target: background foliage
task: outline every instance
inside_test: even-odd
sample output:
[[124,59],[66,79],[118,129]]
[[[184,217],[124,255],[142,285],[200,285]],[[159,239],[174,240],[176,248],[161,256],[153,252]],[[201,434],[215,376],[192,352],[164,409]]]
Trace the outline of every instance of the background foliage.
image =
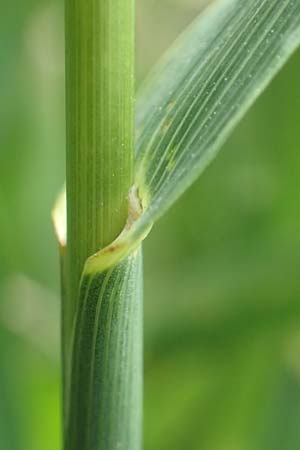
[[[300,60],[298,51],[239,127],[220,155],[198,181],[157,225],[145,243],[145,449],[201,450],[297,450],[299,446],[298,427],[300,416],[300,292],[299,275],[300,257],[299,124],[300,95],[297,82],[300,69]],[[2,60],[0,76],[1,107],[0,112],[0,380],[0,450],[59,450],[60,428],[58,256],[50,218],[50,209],[64,178],[64,138],[63,15],[62,1],[30,0],[21,4],[13,0],[3,10],[0,20],[0,49]],[[139,82],[166,47],[204,4],[198,0],[139,0],[137,38],[138,46],[137,69]]]

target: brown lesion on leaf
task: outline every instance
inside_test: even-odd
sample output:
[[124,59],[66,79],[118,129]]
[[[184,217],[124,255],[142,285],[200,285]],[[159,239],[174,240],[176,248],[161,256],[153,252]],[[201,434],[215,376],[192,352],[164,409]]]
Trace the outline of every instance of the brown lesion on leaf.
[[110,245],[103,250],[103,254],[104,252],[107,253],[113,253],[118,251],[122,249],[123,246],[122,245],[112,244]]
[[166,107],[167,109],[167,111],[169,111],[174,108],[175,104],[176,104],[175,100],[172,100],[168,102]]
[[176,160],[175,153],[177,149],[177,145],[175,145],[167,152],[166,159],[167,162],[166,169],[169,173],[170,172],[172,171],[176,164]]
[[163,133],[167,132],[170,127],[172,123],[172,122],[171,118],[167,118],[163,124],[161,128],[161,132]]

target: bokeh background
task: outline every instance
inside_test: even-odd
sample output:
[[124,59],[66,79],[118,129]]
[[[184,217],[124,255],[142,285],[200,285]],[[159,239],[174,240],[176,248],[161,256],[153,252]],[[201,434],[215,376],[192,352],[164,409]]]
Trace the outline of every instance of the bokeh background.
[[[216,160],[198,181],[155,227],[145,246],[145,450],[300,450],[300,183],[300,92],[299,88],[300,56],[299,50],[243,121]],[[62,0],[13,0],[1,3],[0,28],[0,384],[0,450],[60,450],[59,315],[59,277],[58,256],[50,218],[52,204],[63,182],[65,170],[63,8]],[[176,36],[205,4],[200,0],[139,0],[137,7],[137,85]]]

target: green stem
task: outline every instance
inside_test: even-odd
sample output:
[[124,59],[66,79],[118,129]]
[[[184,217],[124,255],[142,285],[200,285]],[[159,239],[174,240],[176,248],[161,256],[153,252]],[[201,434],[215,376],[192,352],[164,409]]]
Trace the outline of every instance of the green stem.
[[67,258],[68,300],[68,320],[66,333],[70,336],[81,274],[85,260],[91,255],[114,240],[121,231],[126,221],[128,210],[128,192],[132,183],[133,151],[133,109],[134,85],[134,0],[65,0],[66,34],[66,110],[67,132],[67,232],[68,239]]
[[[66,112],[67,136],[67,247],[64,265],[64,290],[62,322],[62,334],[64,385],[64,414],[65,450],[84,449],[109,449],[106,443],[113,442],[110,436],[115,435],[121,420],[110,410],[109,415],[115,417],[115,422],[110,424],[109,435],[105,434],[105,442],[98,438],[98,426],[89,420],[89,437],[87,442],[85,427],[76,418],[81,414],[100,418],[102,413],[95,413],[106,405],[113,409],[113,403],[107,403],[104,397],[106,386],[100,391],[92,410],[89,396],[91,376],[105,384],[104,378],[115,377],[119,370],[117,357],[114,366],[107,365],[104,375],[101,371],[107,357],[120,336],[132,335],[132,321],[123,317],[124,309],[115,307],[114,319],[119,329],[117,338],[110,339],[104,355],[101,355],[101,343],[90,352],[86,345],[91,344],[89,330],[85,325],[86,306],[96,313],[98,298],[93,291],[87,299],[81,297],[80,281],[86,279],[82,273],[87,258],[113,241],[123,229],[128,215],[128,193],[133,181],[134,93],[134,0],[65,0],[66,46]],[[80,369],[89,354],[88,368],[92,366],[95,350],[98,358],[102,362],[94,374],[88,373],[85,379]],[[94,337],[105,333],[109,326],[110,315],[105,313],[94,330]],[[115,392],[122,396],[126,389],[118,382]],[[131,426],[130,418],[121,426],[125,429]],[[124,354],[129,356],[134,349],[130,345]],[[91,323],[96,319],[89,316]],[[89,444],[97,441],[99,445]]]

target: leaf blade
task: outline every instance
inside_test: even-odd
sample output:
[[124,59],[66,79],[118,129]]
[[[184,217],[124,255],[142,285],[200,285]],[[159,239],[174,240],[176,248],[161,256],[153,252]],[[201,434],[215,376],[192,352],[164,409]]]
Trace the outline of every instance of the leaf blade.
[[137,115],[137,138],[136,181],[141,198],[144,199],[146,210],[137,224],[139,228],[158,219],[192,183],[214,157],[233,129],[300,43],[300,2],[289,0],[279,2],[275,0],[250,1],[223,0],[216,3],[212,9],[195,21],[187,32],[164,59],[161,66],[146,86],[139,99]]

